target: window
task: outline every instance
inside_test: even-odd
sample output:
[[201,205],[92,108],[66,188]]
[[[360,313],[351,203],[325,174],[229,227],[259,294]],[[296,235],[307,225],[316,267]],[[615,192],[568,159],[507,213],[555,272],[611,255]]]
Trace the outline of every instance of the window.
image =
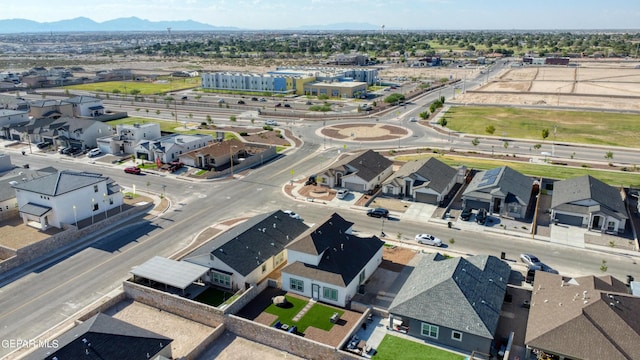
[[365,270],[364,270],[360,273],[359,278],[359,284],[363,284],[365,280]]
[[97,203],[93,203],[93,211],[98,211],[99,209],[99,204]]
[[230,276],[225,274],[217,273],[214,272],[212,278],[212,282],[215,284],[220,285],[227,288],[231,288],[231,285]]
[[113,203],[113,198],[110,197],[109,200],[109,204],[112,205],[113,205],[114,201]]
[[458,341],[462,341],[462,333],[454,330],[452,330],[451,339],[454,340]]
[[94,192],[98,192],[98,185],[94,185]]
[[299,280],[292,278],[290,280],[290,289],[295,291],[302,292],[304,291],[304,282],[301,280]]
[[262,264],[262,273],[265,273],[267,269],[266,264]]
[[424,336],[436,339],[438,338],[439,327],[437,326],[425,323],[422,323],[421,328],[421,332],[422,336]]
[[335,289],[330,288],[326,287],[323,287],[323,297],[326,299],[337,301],[338,291]]
[[611,221],[610,220],[607,224],[607,230],[610,231],[614,231],[615,229],[615,222]]
[[284,252],[280,252],[282,253],[277,254],[274,259],[275,261],[275,267],[276,267],[284,261]]

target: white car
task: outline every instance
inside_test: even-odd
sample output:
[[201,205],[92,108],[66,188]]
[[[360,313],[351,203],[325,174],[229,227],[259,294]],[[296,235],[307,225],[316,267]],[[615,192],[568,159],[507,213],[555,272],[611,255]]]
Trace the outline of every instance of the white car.
[[339,199],[343,199],[349,194],[349,190],[347,189],[341,189],[337,191],[336,196]]
[[278,125],[277,121],[273,120],[266,120],[265,123],[265,125],[273,126],[277,126]]
[[416,117],[410,117],[409,121],[412,122],[416,122],[418,121]]
[[415,236],[415,240],[420,244],[425,244],[439,247],[442,245],[442,241],[438,238],[432,235],[428,234],[418,234]]
[[288,215],[292,218],[298,220],[302,220],[301,216],[293,211],[291,210],[284,210],[283,212]]
[[94,157],[102,154],[101,150],[98,148],[94,148],[90,150],[89,150],[87,154],[88,157]]

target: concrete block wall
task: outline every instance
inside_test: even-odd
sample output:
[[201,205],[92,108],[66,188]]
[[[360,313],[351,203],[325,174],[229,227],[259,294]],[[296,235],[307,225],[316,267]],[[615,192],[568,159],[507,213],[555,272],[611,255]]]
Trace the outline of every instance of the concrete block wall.
[[16,252],[14,249],[2,246],[1,244],[0,246],[0,260],[3,260],[8,259],[14,256],[16,256]]
[[188,360],[195,359],[212,343],[224,333],[226,329],[225,325],[221,324],[210,333],[200,344],[195,347],[187,354],[180,359]]
[[226,328],[231,332],[237,335],[257,342],[295,355],[306,359],[331,360],[361,359],[359,356],[338,350],[328,345],[324,344],[279,330],[274,328],[232,315],[226,315],[225,320]]
[[93,306],[79,317],[78,320],[83,321],[83,322],[89,319],[93,316],[101,312],[103,312],[117,304],[126,299],[126,293],[121,291],[116,294],[115,296],[107,298],[102,298],[97,305]]
[[247,290],[231,304],[227,307],[223,309],[224,314],[235,314],[239,311],[250,302],[263,291],[265,290],[269,282],[265,280],[261,283],[251,287]]
[[195,321],[214,328],[224,323],[224,316],[222,311],[213,307],[172,294],[134,283],[130,281],[124,281],[123,287],[127,297],[144,304],[172,313],[190,320]]

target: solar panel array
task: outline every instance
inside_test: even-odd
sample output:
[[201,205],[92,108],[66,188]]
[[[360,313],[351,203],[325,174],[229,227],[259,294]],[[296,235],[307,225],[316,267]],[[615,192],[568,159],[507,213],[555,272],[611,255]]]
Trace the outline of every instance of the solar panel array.
[[495,183],[502,169],[503,168],[495,168],[485,172],[478,187],[483,187],[489,185],[491,185]]

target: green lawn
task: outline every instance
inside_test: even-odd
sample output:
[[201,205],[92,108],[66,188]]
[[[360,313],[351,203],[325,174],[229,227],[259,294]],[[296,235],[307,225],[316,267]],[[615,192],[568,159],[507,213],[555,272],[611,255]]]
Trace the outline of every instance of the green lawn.
[[318,303],[314,304],[298,322],[294,322],[293,319],[304,307],[308,301],[296,297],[286,296],[287,300],[294,306],[290,308],[284,308],[276,306],[272,304],[264,311],[277,316],[279,318],[270,325],[278,321],[282,323],[296,326],[298,332],[303,333],[309,326],[328,331],[335,325],[329,321],[330,318],[334,312],[338,312],[342,316],[344,311],[332,308]]
[[219,289],[213,288],[208,288],[194,299],[195,301],[207,304],[216,307],[231,298],[234,294],[230,292],[223,291]]
[[519,172],[531,176],[542,177],[556,179],[566,179],[580,176],[588,174],[612,186],[640,187],[640,174],[632,172],[608,171],[585,168],[576,168],[559,165],[543,164],[534,164],[526,162],[514,161],[510,161],[503,159],[489,159],[450,155],[445,155],[441,156],[431,153],[427,154],[423,154],[404,156],[398,156],[396,159],[400,161],[408,161],[437,156],[438,159],[451,166],[455,166],[464,165],[469,168],[485,170],[506,165]]
[[486,128],[491,124],[495,129],[494,136],[539,140],[543,140],[542,135],[543,128],[550,130],[546,141],[553,141],[555,127],[555,141],[562,142],[620,146],[640,148],[640,115],[602,112],[546,110],[524,109],[501,107],[460,107],[454,106],[446,112],[447,127],[455,131],[470,134],[487,135]]
[[112,93],[116,90],[124,94],[130,94],[134,90],[139,91],[139,95],[165,94],[169,92],[198,87],[201,85],[201,79],[197,77],[195,78],[177,78],[167,79],[168,83],[155,83],[144,81],[113,81],[67,86],[64,89]]
[[378,348],[376,353],[372,358],[375,360],[422,360],[426,359],[433,360],[463,360],[464,356],[459,355],[432,347],[416,342],[391,335],[386,335]]

